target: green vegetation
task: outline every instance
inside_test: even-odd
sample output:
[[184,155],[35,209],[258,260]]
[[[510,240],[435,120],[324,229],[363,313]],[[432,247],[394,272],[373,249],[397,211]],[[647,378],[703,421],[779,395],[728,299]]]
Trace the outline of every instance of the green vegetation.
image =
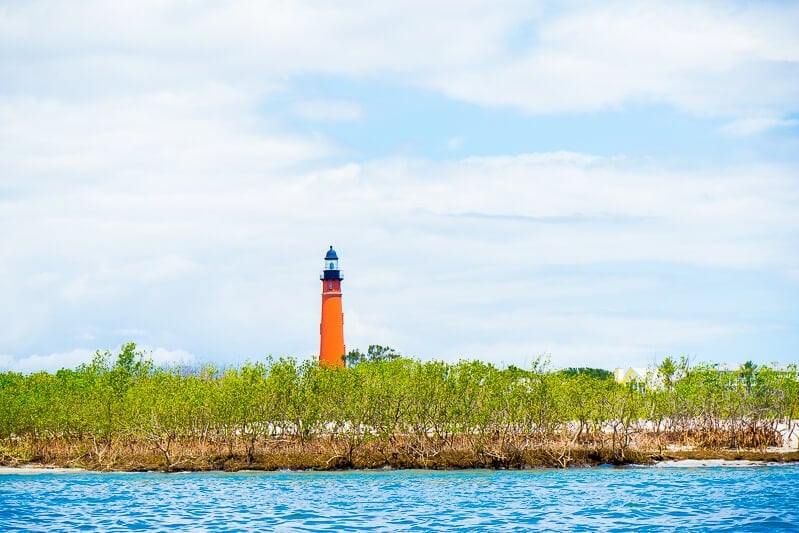
[[665,360],[646,387],[618,385],[606,371],[595,369],[552,370],[541,360],[528,369],[500,368],[479,361],[423,362],[400,357],[393,349],[376,345],[347,359],[350,367],[341,369],[322,368],[316,362],[279,358],[223,370],[210,365],[191,370],[155,367],[132,343],[124,345],[117,356],[98,352],[90,364],[54,373],[0,373],[0,464],[13,465],[31,462],[108,469],[189,469],[401,467],[523,467],[639,461],[664,456],[675,444],[706,450],[763,449],[782,444],[781,424],[790,426],[799,416],[799,380],[796,367],[780,371],[748,363],[738,372],[723,372],[711,365],[690,366],[686,361]]
[[366,355],[358,349],[353,350],[344,355],[344,361],[346,366],[351,367],[363,362],[378,362],[389,361],[398,359],[402,356],[392,348],[380,345],[369,345]]
[[613,372],[604,369],[584,367],[574,368],[576,367],[572,367],[561,370],[564,375],[571,377],[574,377],[580,374],[584,374],[599,379],[613,380]]

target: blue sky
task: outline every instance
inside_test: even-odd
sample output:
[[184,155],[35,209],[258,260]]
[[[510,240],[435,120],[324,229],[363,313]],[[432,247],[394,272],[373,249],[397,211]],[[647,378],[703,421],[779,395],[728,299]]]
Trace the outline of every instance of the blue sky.
[[[764,132],[754,137],[719,134],[726,122],[723,117],[694,115],[660,103],[628,102],[613,108],[583,113],[529,114],[507,107],[488,107],[451,99],[429,90],[377,81],[313,76],[297,79],[283,93],[264,101],[264,112],[278,119],[286,129],[302,134],[321,134],[338,143],[345,158],[374,158],[400,155],[438,159],[565,150],[605,156],[655,157],[673,164],[701,164],[715,158],[723,158],[729,161],[747,161],[767,159],[797,160],[794,141],[799,134],[799,123]],[[356,103],[359,113],[357,120],[316,120],[296,113],[292,106],[308,101],[331,101]],[[796,122],[797,116],[788,114],[786,120]]]
[[670,356],[717,362],[799,363],[799,83],[799,5],[779,2],[609,2],[600,4],[532,2],[348,3],[280,2],[190,3],[0,3],[0,369],[28,371],[74,366],[103,350],[134,340],[160,362],[235,364],[272,354],[311,357],[318,351],[319,271],[326,248],[335,244],[344,272],[347,347],[387,344],[420,359],[474,358],[523,366],[543,355],[555,366],[648,366]]

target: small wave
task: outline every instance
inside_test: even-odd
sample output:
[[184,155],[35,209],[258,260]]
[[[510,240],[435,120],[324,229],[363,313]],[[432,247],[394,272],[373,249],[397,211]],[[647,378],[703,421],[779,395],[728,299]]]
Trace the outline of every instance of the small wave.
[[34,475],[6,476],[0,484],[0,530],[48,531],[84,528],[104,530],[152,530],[187,529],[213,532],[239,530],[345,531],[446,531],[457,529],[480,531],[503,530],[597,530],[634,531],[660,529],[734,530],[736,526],[784,528],[799,521],[794,489],[799,481],[799,468],[738,468],[763,464],[747,461],[690,460],[666,462],[650,467],[520,471],[455,471],[237,472],[235,476],[217,472],[193,473],[189,475],[96,473],[64,469],[5,468],[3,472]]

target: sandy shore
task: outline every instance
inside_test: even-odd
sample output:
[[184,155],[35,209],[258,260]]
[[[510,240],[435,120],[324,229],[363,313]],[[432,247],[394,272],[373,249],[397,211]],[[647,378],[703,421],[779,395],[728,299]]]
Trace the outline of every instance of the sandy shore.
[[0,457],[0,473],[73,472],[81,468],[93,471],[218,471],[304,469],[323,470],[371,469],[386,467],[397,469],[442,469],[447,470],[481,468],[512,469],[518,468],[589,467],[609,464],[691,468],[724,466],[739,467],[778,463],[799,463],[799,450],[790,447],[752,449],[698,448],[686,446],[670,446],[656,449],[628,447],[624,450],[584,445],[571,447],[558,442],[524,448],[508,448],[506,442],[487,441],[489,447],[479,450],[466,438],[457,438],[449,442],[447,448],[418,449],[405,442],[394,442],[388,450],[382,441],[349,442],[345,439],[281,440],[264,441],[254,452],[241,441],[232,449],[222,442],[201,446],[193,439],[181,439],[170,441],[167,448],[156,448],[151,441],[113,441],[102,446],[89,438],[68,440],[54,438],[48,439],[12,441]]
[[762,466],[768,464],[789,464],[787,463],[778,463],[773,461],[753,460],[739,460],[717,459],[684,459],[680,460],[664,460],[647,466],[657,468],[687,468],[710,467],[747,467]]
[[[704,459],[684,459],[680,460],[667,460],[641,465],[631,464],[626,467],[640,468],[746,468],[768,466],[783,466],[795,463],[787,463],[770,461],[750,460]],[[7,475],[21,475],[62,474],[85,473],[90,472],[103,473],[81,468],[73,468],[53,467],[38,465],[23,465],[16,467],[0,467],[0,476]],[[264,472],[260,470],[241,470],[237,472]],[[116,473],[136,473],[134,472],[112,471]]]
[[52,467],[34,464],[28,464],[14,467],[0,467],[0,475],[17,474],[29,474],[33,475],[45,473],[68,473],[87,472],[88,470],[81,468]]

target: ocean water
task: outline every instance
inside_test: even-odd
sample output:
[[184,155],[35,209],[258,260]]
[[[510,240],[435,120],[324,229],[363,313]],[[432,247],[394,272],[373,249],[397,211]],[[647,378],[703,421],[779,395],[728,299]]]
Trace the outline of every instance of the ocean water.
[[697,531],[799,531],[799,466],[775,466],[643,467],[508,471],[385,471],[230,473],[110,473],[4,470],[0,476],[0,531],[292,531],[523,531],[546,530],[598,531],[665,531],[690,529]]

